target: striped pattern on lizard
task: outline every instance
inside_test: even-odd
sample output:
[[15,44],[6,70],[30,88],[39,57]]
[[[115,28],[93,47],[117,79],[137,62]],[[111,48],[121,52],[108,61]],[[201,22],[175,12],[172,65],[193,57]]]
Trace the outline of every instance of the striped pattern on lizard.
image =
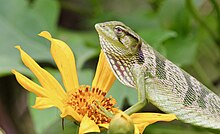
[[173,113],[181,120],[187,123],[190,123],[198,126],[215,129],[220,129],[220,98],[205,86],[193,77],[170,61],[160,54],[149,45],[131,29],[122,23],[117,21],[111,21],[109,22],[99,23],[95,25],[95,27],[99,35],[100,43],[107,59],[115,75],[120,82],[130,87],[136,88],[138,91],[138,102],[125,111],[128,115],[136,112],[145,106],[147,99],[153,104],[163,111],[169,113]]

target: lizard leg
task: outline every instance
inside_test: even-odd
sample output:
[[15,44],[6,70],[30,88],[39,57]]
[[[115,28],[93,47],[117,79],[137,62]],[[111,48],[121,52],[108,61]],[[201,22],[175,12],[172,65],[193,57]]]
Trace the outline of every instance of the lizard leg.
[[145,84],[145,69],[140,65],[139,64],[135,65],[132,69],[132,71],[134,78],[135,82],[137,91],[138,93],[138,102],[126,110],[125,111],[126,114],[131,115],[131,114],[136,112],[142,109],[147,103],[146,97]]

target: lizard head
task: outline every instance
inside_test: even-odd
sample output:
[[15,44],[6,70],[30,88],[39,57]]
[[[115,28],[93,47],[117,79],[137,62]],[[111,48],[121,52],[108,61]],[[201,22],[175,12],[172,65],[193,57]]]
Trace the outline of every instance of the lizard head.
[[112,54],[121,55],[132,55],[136,54],[141,44],[141,40],[139,36],[133,31],[131,29],[121,22],[115,21],[108,21],[110,22],[99,23],[95,25],[95,27],[99,35],[101,46],[104,52]]
[[142,42],[142,41],[138,35],[128,27],[122,23],[117,21],[111,21],[109,22],[99,23],[95,25],[95,27],[99,35],[100,42],[102,49],[104,52],[108,61],[110,64],[112,69],[119,81],[120,81],[124,84],[131,87],[134,87],[134,82],[131,69],[133,65],[137,61],[136,59],[140,49]]

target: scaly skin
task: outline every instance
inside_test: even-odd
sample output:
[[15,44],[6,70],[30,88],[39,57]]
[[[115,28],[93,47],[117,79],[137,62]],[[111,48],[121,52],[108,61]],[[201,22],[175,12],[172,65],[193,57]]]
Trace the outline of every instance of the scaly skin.
[[100,23],[94,25],[99,35],[100,43],[107,59],[115,75],[120,82],[130,87],[136,88],[138,91],[138,102],[125,111],[128,115],[138,111],[145,106],[147,99],[153,104],[163,111],[169,113],[173,113],[181,120],[187,123],[190,123],[199,126],[215,129],[220,129],[220,98],[214,93],[193,77],[164,57],[157,52],[132,30],[121,22],[115,21],[108,22]]

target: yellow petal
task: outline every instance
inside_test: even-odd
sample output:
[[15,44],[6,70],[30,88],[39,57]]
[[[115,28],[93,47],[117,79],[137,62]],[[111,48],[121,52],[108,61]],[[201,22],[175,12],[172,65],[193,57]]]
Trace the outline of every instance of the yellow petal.
[[48,90],[52,90],[54,95],[58,96],[57,97],[57,99],[61,99],[61,101],[64,97],[65,99],[66,94],[62,87],[54,77],[49,73],[38,65],[29,55],[22,50],[20,46],[16,46],[16,47],[20,52],[23,63],[33,72],[38,79],[41,84],[44,88]]
[[51,34],[47,31],[42,31],[42,32],[38,34],[40,36],[45,38],[49,40],[52,38]]
[[[142,134],[147,126],[150,125],[147,121],[146,123],[135,124],[135,133],[138,129],[138,133],[139,134],[139,133]],[[136,131],[136,129],[137,129],[137,130]]]
[[100,53],[100,54],[98,63],[95,76],[93,80],[92,87],[97,87],[103,90],[104,91],[108,92],[111,87],[113,84],[116,78],[113,73],[111,69],[103,52],[102,50]]
[[98,124],[98,126],[108,129],[109,128],[109,124]]
[[132,118],[133,122],[135,125],[136,126],[137,126],[141,134],[142,133],[143,133],[144,130],[146,126],[147,126],[158,121],[171,121],[177,119],[177,117],[173,114],[167,114],[151,113],[135,113],[130,116]]
[[46,97],[47,95],[47,93],[45,89],[40,86],[29,79],[20,73],[15,70],[12,70],[12,72],[15,76],[19,84],[25,88],[27,90],[31,92],[32,92],[38,96],[42,97]]
[[41,97],[36,97],[35,105],[31,107],[38,109],[44,109],[49,108],[54,106],[60,109],[60,111],[63,111],[63,103],[57,100],[53,99],[53,100],[49,98]]
[[79,133],[79,134],[83,134],[91,132],[100,132],[100,130],[97,124],[92,120],[86,116],[84,116],[80,124]]
[[81,122],[83,116],[78,114],[71,106],[66,106],[62,112],[60,116],[62,117],[60,118],[68,117],[66,116],[71,116],[73,118],[75,118],[73,119],[79,122]]
[[31,107],[33,107],[33,108],[37,109],[41,110],[39,109],[44,109],[49,108],[54,106],[53,102],[49,99],[48,98],[40,97],[36,97],[35,105]]
[[140,134],[138,127],[135,125],[135,133],[133,134]]
[[53,58],[57,65],[62,77],[64,85],[67,91],[70,91],[79,87],[78,79],[77,74],[76,68],[74,55],[73,54],[71,50],[68,45],[64,42],[63,41],[52,38],[49,32],[45,31],[44,31],[39,34],[39,35],[51,41],[51,53]]
[[173,114],[167,114],[151,113],[135,113],[130,116],[132,119],[134,123],[140,123],[149,122],[150,124],[154,123],[158,121],[171,121],[175,119],[177,119],[177,117]]

